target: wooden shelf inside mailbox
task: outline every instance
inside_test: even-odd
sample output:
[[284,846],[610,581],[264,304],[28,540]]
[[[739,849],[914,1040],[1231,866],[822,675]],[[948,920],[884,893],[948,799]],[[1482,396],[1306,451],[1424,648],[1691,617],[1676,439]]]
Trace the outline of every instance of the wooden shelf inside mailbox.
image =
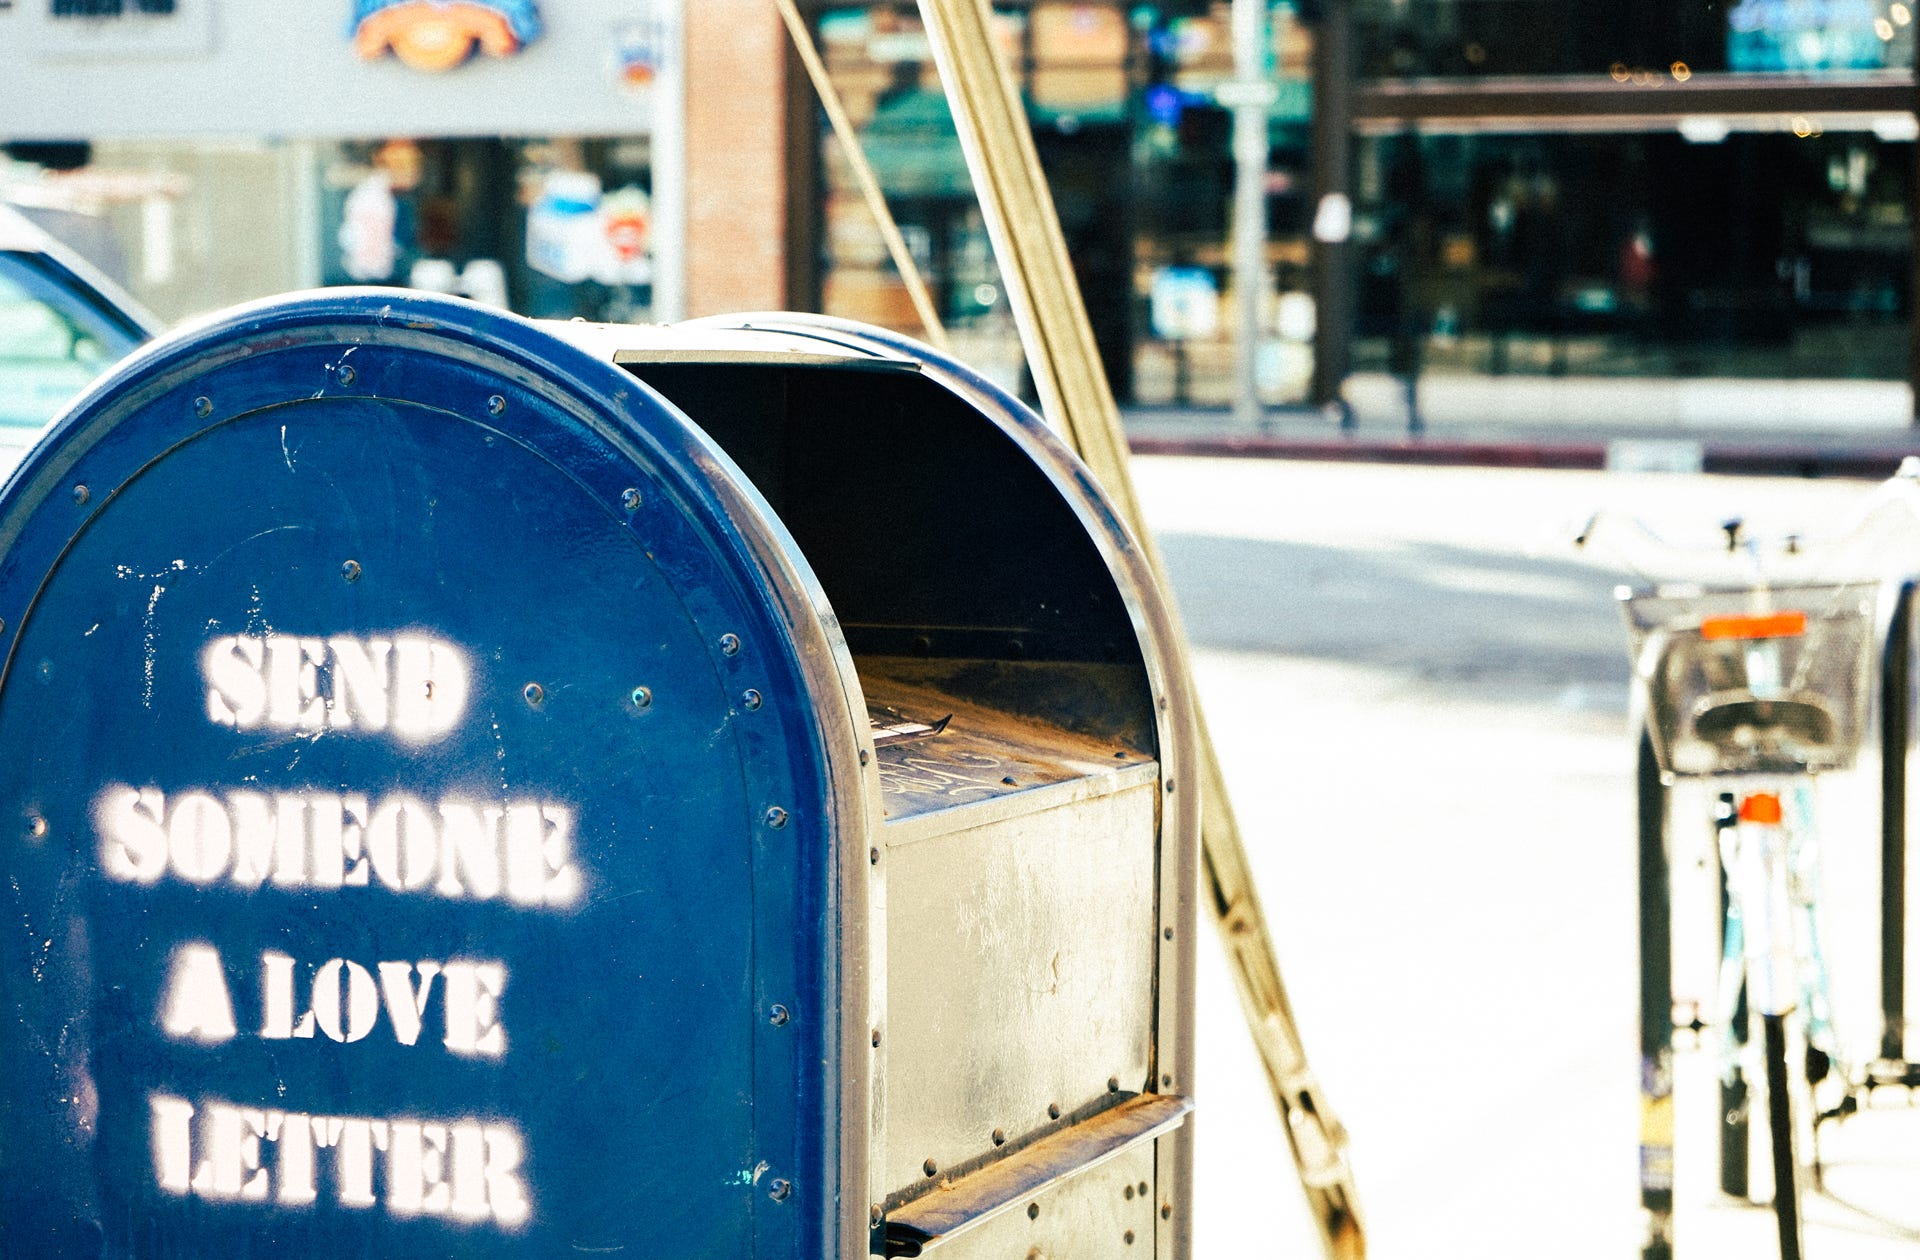
[[1152,781],[1158,773],[1155,759],[1130,740],[1079,733],[1039,718],[964,699],[925,680],[924,676],[952,670],[951,661],[937,667],[913,660],[865,660],[858,663],[875,734],[884,811],[896,843],[908,838],[896,830],[909,822],[945,831],[930,817],[965,808],[969,823],[980,822],[976,808],[994,803],[1024,810],[1099,795]]

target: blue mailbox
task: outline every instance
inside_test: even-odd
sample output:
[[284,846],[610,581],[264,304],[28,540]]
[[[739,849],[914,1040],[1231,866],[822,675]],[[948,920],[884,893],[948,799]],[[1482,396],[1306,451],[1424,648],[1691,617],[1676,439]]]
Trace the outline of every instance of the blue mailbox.
[[242,308],[164,339],[120,366],[60,419],[0,490],[0,924],[0,1254],[44,1256],[856,1257],[866,1255],[1186,1255],[1197,809],[1187,699],[1169,675],[1169,624],[1140,556],[1087,474],[1021,404],[951,360],[888,333],[811,316],[754,316],[657,328],[534,323],[452,300],[365,290],[303,295]]

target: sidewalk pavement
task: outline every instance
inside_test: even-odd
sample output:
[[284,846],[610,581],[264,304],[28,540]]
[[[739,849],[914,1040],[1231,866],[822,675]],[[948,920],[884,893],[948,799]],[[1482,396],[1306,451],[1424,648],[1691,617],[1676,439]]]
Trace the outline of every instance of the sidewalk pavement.
[[1911,389],[1902,382],[1434,375],[1422,378],[1417,391],[1423,430],[1409,432],[1405,383],[1381,373],[1351,376],[1344,391],[1354,417],[1344,430],[1337,414],[1301,406],[1268,408],[1259,427],[1249,429],[1224,408],[1140,406],[1123,409],[1123,420],[1135,453],[1239,456],[1394,463],[1880,478],[1891,475],[1904,455],[1920,454],[1920,427],[1915,427]]

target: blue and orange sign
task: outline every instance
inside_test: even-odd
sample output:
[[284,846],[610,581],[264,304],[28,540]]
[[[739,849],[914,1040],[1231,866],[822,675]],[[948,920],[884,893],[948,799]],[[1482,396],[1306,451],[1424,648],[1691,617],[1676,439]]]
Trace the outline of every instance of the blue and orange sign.
[[355,50],[362,59],[375,60],[390,52],[409,67],[426,72],[444,72],[468,60],[476,46],[490,56],[512,56],[541,33],[541,22],[533,0],[356,0],[351,34]]

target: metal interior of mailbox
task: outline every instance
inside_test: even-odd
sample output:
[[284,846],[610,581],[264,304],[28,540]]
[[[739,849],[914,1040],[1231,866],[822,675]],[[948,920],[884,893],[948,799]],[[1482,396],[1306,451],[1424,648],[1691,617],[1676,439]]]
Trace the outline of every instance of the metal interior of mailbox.
[[[458,1239],[462,1255],[636,1246],[658,1255],[1188,1255],[1197,813],[1190,703],[1168,668],[1173,631],[1144,562],[1085,471],[1025,406],[953,361],[879,330],[801,315],[741,316],[658,329],[539,325],[421,296],[339,291],[250,307],[164,341],[114,372],[56,426],[0,494],[0,807],[23,817],[10,866],[38,953],[7,944],[1,981],[17,1011],[0,1049],[23,1088],[0,1152],[18,1218],[96,1212],[108,1254],[160,1254],[163,1245],[113,1212],[160,1213],[173,1235],[264,1247],[333,1242],[352,1255]],[[402,871],[394,834],[368,894],[303,889],[296,911],[255,909],[293,885],[212,863],[205,821],[179,831],[184,802],[243,831],[246,792],[175,795],[171,848],[143,867],[129,819],[159,827],[161,795],[233,770],[262,793],[392,784],[462,792],[497,760],[500,785],[559,782],[531,912],[475,905],[475,883]],[[264,1119],[222,1190],[203,1097],[262,1090],[315,1090],[318,1110],[517,1116],[528,1200],[492,1221],[450,1128],[426,1183],[460,1222],[388,1187],[385,1216],[269,1194]],[[169,677],[214,660],[212,629],[229,673],[252,651],[270,688],[276,631],[349,654],[370,634],[438,634],[464,652],[465,723],[390,749],[313,722],[247,737],[244,710]],[[425,961],[406,1047],[354,1048],[351,960],[428,945],[511,958],[489,984],[505,1047],[438,1060],[416,1053],[439,1014]],[[182,985],[269,939],[341,963],[308,1041],[248,1042],[250,1000],[233,980],[237,1024],[183,1004]],[[303,678],[289,707],[331,713],[337,683]],[[267,956],[260,1038],[289,1017]],[[49,1038],[78,1027],[94,1048],[43,1068]],[[75,1072],[102,1095],[97,1117],[71,1117]],[[397,1148],[420,1139],[418,1118],[373,1122]],[[437,888],[454,901],[417,910],[398,895]],[[72,973],[51,991],[24,981],[38,965]],[[178,737],[211,712],[236,729]],[[579,870],[554,847],[563,815]]]

